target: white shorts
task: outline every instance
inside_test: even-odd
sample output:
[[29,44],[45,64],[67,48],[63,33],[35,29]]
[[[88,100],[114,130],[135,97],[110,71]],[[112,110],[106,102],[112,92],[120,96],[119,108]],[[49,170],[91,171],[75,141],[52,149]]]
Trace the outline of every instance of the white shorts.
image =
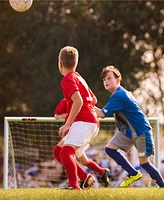
[[89,146],[87,145],[97,134],[99,130],[99,128],[96,124],[92,123],[84,122],[78,121],[80,122],[74,122],[70,128],[68,134],[63,138],[64,142],[64,145],[72,145],[81,148],[77,151],[81,151],[81,153],[78,153],[82,155],[82,151],[83,153]]
[[80,158],[85,152],[89,147],[90,146],[89,142],[87,143],[81,147],[76,151],[76,154],[77,158]]

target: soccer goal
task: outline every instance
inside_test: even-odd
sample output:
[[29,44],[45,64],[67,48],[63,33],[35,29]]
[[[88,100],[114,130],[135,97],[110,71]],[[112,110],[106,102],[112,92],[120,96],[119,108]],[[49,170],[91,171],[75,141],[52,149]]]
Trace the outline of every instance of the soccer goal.
[[[63,125],[64,122],[61,120],[56,120],[52,117],[5,117],[4,120],[4,184],[4,189],[13,188],[20,188],[43,187],[59,187],[62,182],[63,185],[66,181],[66,177],[65,172],[61,164],[54,159],[52,151],[54,146],[60,141],[58,134],[59,127]],[[95,160],[103,167],[110,167],[111,171],[116,165],[116,163],[113,163],[108,156],[104,155],[104,147],[116,131],[116,127],[114,118],[106,118],[104,119],[100,119],[101,128],[98,134],[91,143],[89,148],[86,153],[90,158]],[[155,143],[155,160],[151,159],[159,170],[160,163],[160,155],[159,132],[159,123],[158,118],[148,118],[153,128],[153,131]],[[130,152],[130,159],[132,163],[136,162],[137,157],[135,151]]]

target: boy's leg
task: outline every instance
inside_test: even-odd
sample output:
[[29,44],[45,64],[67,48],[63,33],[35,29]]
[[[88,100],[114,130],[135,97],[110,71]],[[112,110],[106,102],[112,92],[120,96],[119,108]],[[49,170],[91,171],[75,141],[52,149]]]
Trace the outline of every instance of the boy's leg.
[[78,156],[80,155],[76,154],[79,159],[81,164],[87,166],[88,168],[93,170],[94,171],[95,171],[101,175],[101,176],[104,175],[105,171],[105,169],[101,167],[95,162],[93,160],[89,160],[84,151],[83,153],[80,157]]
[[95,162],[92,160],[88,160],[88,163],[86,165],[87,167],[98,173],[102,176],[105,174],[106,169],[101,167]]
[[85,189],[89,188],[95,183],[95,179],[91,174],[87,174],[86,172],[80,165],[77,161],[78,160],[75,160],[77,165],[78,177],[80,178],[79,185],[80,183],[80,188]]
[[134,145],[134,140],[130,138],[127,137],[124,132],[120,131],[116,133],[115,134],[112,138],[107,145],[105,149],[106,153],[113,159],[115,160],[117,164],[121,166],[124,170],[128,172],[128,176],[120,185],[120,187],[126,187],[128,186],[135,181],[136,181],[142,178],[142,174],[134,168],[128,160],[121,152],[120,152],[116,150],[121,149],[125,151],[126,152],[128,152],[130,148]]
[[146,162],[148,163],[140,164],[142,168],[146,170],[152,179],[155,180],[159,187],[164,187],[164,181],[161,175],[155,166],[153,166],[150,162]]
[[83,153],[83,155],[79,157],[80,163],[85,166],[86,166],[90,169],[91,169],[99,174],[100,174],[103,184],[104,182],[104,187],[107,187],[109,183],[109,176],[108,178],[110,170],[109,169],[100,167],[97,163],[92,160],[89,160],[85,153]]
[[117,164],[121,166],[124,170],[128,172],[129,176],[135,176],[137,173],[137,171],[131,164],[124,155],[117,151],[117,150],[106,147],[105,146],[105,151],[112,159],[116,161]]
[[57,145],[53,148],[53,154],[56,160],[62,164],[61,157],[60,159],[60,154],[62,147],[61,147]]
[[87,142],[86,144],[81,147],[77,150],[76,155],[79,159],[81,164],[88,167],[90,169],[91,169],[99,174],[100,174],[102,182],[103,182],[105,188],[106,187],[107,187],[109,183],[109,176],[108,178],[110,170],[109,169],[100,167],[97,163],[92,160],[89,160],[87,156],[86,155],[85,151],[88,149],[90,144]]
[[[91,187],[92,185],[92,183],[89,183],[92,181],[94,184],[95,180],[93,180],[93,177],[92,177],[85,172],[81,167],[77,161],[75,159],[75,161],[77,165],[77,172],[78,176],[80,179],[81,181],[82,179],[82,186],[80,186],[84,189],[88,187]],[[61,163],[62,164],[61,156],[60,155],[62,149],[63,148],[58,145],[56,145],[53,150],[53,154],[57,161]],[[91,178],[90,179],[90,180],[87,179]]]
[[100,174],[102,182],[103,182],[104,186],[104,187],[108,187],[109,181],[109,174],[110,170],[109,169],[100,167],[97,163],[91,160],[89,160],[86,166],[96,172]]
[[75,159],[75,151],[73,147],[71,146],[64,146],[61,151],[61,154],[60,154],[62,162],[67,174],[70,186],[74,188],[79,190],[80,188],[79,184],[78,183],[78,173],[80,174],[80,178],[83,180],[85,180],[84,183],[83,188],[86,188],[92,186],[95,181],[91,175],[89,177],[88,175],[82,168]]
[[123,155],[119,152],[117,150],[106,147],[105,146],[105,151],[111,158],[115,160],[118,165],[119,165],[130,174],[128,176],[120,185],[120,187],[126,187],[130,185],[132,183],[142,178],[142,174],[134,168],[124,155]]
[[[65,139],[65,145],[62,149],[60,154],[62,162],[67,174],[70,184],[70,186],[78,189],[78,174],[80,179],[85,178],[84,182],[86,186],[92,182],[93,183],[91,180],[91,177],[86,174],[87,178],[83,176],[81,165],[80,167],[75,159],[75,151],[74,147],[81,147],[83,146],[93,138],[98,132],[98,128],[96,124],[84,122],[74,122],[70,128],[68,133]],[[92,178],[94,182],[94,178],[92,176]]]
[[129,150],[134,144],[132,139],[125,136],[125,135],[126,134],[121,131],[120,131],[116,133],[115,134],[106,146],[105,148],[105,152],[113,159],[115,160],[117,164],[121,166],[123,169],[129,173],[128,176],[134,176],[136,175],[138,171],[134,168],[128,160],[121,152],[117,151],[118,149],[122,149],[126,152],[130,151]]
[[109,173],[109,169],[100,167],[97,163],[92,160],[89,160],[85,152],[89,147],[89,143],[86,143],[83,147],[79,148],[77,152],[76,153],[76,154],[79,159],[81,164],[86,166],[90,169],[91,169],[99,174],[100,174],[100,175],[105,187],[107,187],[109,182],[109,178],[108,177]]
[[66,172],[69,182],[70,187],[72,187],[79,190],[80,188],[78,184],[77,167],[75,160],[75,151],[73,147],[69,146],[64,146],[62,149],[60,154],[61,160],[66,171]]
[[[139,155],[140,156],[139,159],[141,167],[147,171],[152,179],[156,180],[156,182],[160,187],[164,187],[164,181],[161,175],[155,166],[149,162],[149,156],[154,155],[154,143],[152,133],[151,131],[149,132],[138,137],[137,136],[136,144]],[[141,152],[145,152],[145,156],[143,158],[143,153]]]
[[64,139],[63,139],[53,148],[53,152],[52,150],[54,156],[56,160],[62,164],[61,158],[60,157],[60,153],[62,148],[64,144]]

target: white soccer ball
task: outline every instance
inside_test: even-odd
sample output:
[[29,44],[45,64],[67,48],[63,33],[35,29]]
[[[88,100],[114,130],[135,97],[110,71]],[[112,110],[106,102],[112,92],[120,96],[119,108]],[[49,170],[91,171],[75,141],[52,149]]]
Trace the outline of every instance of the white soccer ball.
[[33,0],[9,0],[10,5],[15,11],[20,12],[25,12],[26,11],[32,6]]

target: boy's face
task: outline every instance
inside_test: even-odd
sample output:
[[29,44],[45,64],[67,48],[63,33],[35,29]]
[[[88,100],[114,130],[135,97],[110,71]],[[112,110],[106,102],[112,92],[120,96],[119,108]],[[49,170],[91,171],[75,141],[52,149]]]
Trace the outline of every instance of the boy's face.
[[120,83],[120,79],[115,77],[113,72],[108,72],[106,76],[103,80],[103,82],[105,89],[113,94],[117,89]]

